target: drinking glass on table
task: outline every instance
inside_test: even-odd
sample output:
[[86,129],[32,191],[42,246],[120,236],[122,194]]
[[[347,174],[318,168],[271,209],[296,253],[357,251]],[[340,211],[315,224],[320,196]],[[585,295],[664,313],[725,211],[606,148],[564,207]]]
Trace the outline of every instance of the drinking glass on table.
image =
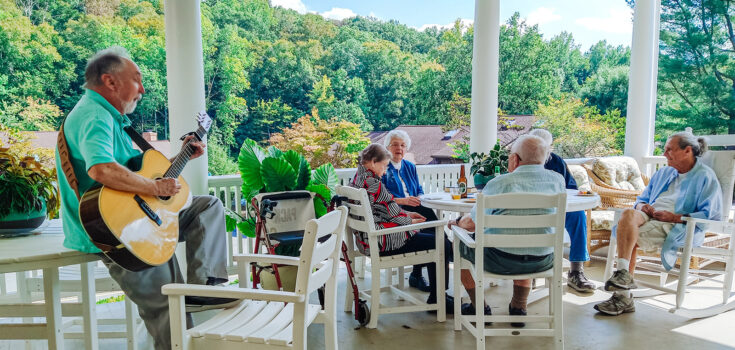
[[459,200],[461,197],[461,195],[458,187],[451,187],[450,189],[450,193],[453,200]]

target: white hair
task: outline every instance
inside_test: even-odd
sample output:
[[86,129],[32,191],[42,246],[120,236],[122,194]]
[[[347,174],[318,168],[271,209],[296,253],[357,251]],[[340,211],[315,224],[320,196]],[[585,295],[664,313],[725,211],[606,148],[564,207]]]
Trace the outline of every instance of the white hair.
[[85,82],[83,88],[98,86],[102,84],[101,76],[104,74],[117,74],[125,68],[125,61],[130,59],[128,52],[125,48],[118,46],[112,46],[95,53],[88,61],[85,70]]
[[549,156],[549,146],[544,139],[538,136],[527,134],[519,137],[513,144],[511,148],[511,153],[517,153],[523,162],[533,164],[544,164]]
[[541,138],[550,146],[553,142],[553,138],[552,134],[548,131],[544,129],[534,129],[528,134],[535,136],[537,136]]
[[692,147],[692,152],[695,157],[699,157],[708,150],[708,142],[707,138],[703,137],[698,137],[694,135],[690,132],[685,131],[683,132],[678,132],[669,136],[668,140],[672,140],[673,138],[678,137],[678,145],[680,149],[684,149],[688,146]]
[[406,132],[402,130],[394,129],[388,133],[384,139],[384,145],[387,149],[390,145],[390,144],[394,138],[398,138],[403,140],[406,144],[406,150],[410,149],[411,145],[411,140],[409,136]]

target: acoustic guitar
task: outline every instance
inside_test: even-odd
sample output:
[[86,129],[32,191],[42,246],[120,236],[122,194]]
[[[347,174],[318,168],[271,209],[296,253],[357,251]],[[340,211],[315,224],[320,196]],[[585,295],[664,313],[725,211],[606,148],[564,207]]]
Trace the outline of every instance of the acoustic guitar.
[[80,217],[85,230],[92,241],[99,248],[113,261],[124,268],[133,271],[138,271],[165,263],[173,256],[178,241],[179,231],[179,212],[191,203],[192,197],[187,183],[180,174],[196,149],[189,143],[203,140],[211,125],[211,118],[204,112],[197,114],[199,128],[192,133],[195,137],[184,145],[172,163],[161,153],[153,149],[146,150],[142,155],[142,165],[136,173],[149,179],[170,178],[177,178],[182,188],[176,195],[169,197],[152,196],[116,190],[100,184],[87,191],[80,200]]

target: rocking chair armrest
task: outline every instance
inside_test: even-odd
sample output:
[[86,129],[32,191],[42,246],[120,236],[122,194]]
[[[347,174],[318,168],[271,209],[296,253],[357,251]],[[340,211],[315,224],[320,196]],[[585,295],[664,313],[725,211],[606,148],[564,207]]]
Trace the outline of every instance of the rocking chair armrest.
[[233,259],[239,263],[248,264],[246,263],[256,262],[264,264],[272,264],[289,265],[296,266],[300,263],[299,257],[284,256],[280,255],[262,254],[242,254],[238,255],[233,255]]
[[698,218],[688,217],[683,216],[680,220],[684,221],[687,226],[691,224],[707,224],[707,232],[713,232],[723,234],[730,232],[730,234],[735,234],[735,223],[731,223],[726,221],[721,221]]
[[426,228],[445,226],[448,222],[448,220],[436,220],[432,221],[414,224],[383,229],[376,231],[370,232],[368,236],[373,236],[377,237],[393,233],[415,230]]
[[234,288],[219,286],[214,286],[187,284],[177,284],[167,284],[162,287],[162,294],[172,296],[195,296],[219,298],[225,298],[246,299],[296,303],[305,301],[305,296],[292,292],[239,288]]
[[455,240],[452,242],[457,243],[457,239],[464,243],[470,248],[475,248],[475,240],[470,236],[470,232],[462,228],[455,225],[452,228],[453,235],[455,239]]

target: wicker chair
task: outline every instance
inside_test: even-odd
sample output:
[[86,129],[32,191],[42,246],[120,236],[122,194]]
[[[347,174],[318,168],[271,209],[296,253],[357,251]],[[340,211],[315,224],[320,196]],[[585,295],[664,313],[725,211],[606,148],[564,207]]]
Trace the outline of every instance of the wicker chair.
[[[592,170],[588,164],[585,164],[584,167],[589,178],[591,191],[597,193],[600,197],[601,202],[600,209],[607,209],[622,208],[620,209],[630,208],[634,205],[636,198],[641,192],[637,191],[617,189],[603,182]],[[591,211],[587,211],[588,223],[589,230],[588,233],[588,252],[591,253],[596,250],[609,245],[610,238],[611,234],[611,230],[593,230],[590,221],[592,216]],[[649,178],[642,174],[641,176],[645,185],[649,184]]]

